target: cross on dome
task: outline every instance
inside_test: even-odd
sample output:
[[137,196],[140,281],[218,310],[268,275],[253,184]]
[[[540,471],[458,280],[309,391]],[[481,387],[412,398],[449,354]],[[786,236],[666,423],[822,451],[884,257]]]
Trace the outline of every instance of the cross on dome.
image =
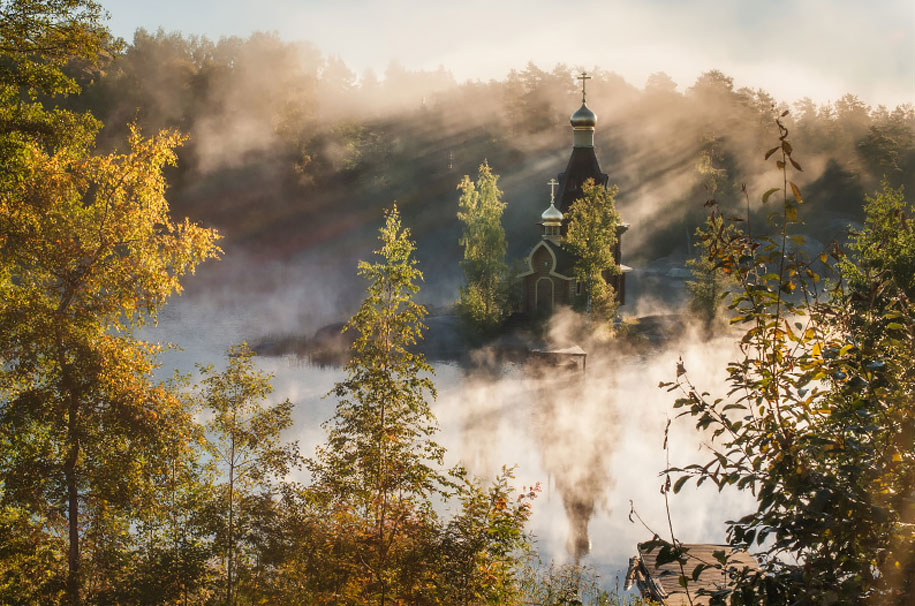
[[559,236],[559,229],[564,215],[555,207],[555,189],[559,182],[554,178],[547,182],[551,189],[551,198],[549,207],[542,213],[541,217],[544,228],[544,237],[550,239],[554,238]]
[[575,78],[581,80],[582,86],[582,103],[586,103],[586,81],[593,78],[588,73],[583,71],[580,75]]

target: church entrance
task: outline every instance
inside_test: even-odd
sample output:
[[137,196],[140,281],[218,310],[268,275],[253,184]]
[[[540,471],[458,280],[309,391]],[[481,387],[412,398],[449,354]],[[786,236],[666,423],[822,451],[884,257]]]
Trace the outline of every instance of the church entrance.
[[552,279],[547,277],[541,277],[536,281],[535,306],[535,313],[539,315],[544,314],[551,314],[553,310],[554,296],[554,287]]

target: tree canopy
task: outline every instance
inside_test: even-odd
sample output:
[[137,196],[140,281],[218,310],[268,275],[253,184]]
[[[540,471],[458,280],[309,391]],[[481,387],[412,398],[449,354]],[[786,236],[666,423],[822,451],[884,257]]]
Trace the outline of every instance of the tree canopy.
[[497,185],[499,176],[494,174],[486,160],[480,165],[476,183],[466,174],[457,187],[461,192],[457,217],[462,222],[463,230],[459,243],[463,249],[463,259],[461,263],[465,281],[460,291],[459,311],[473,326],[482,331],[491,330],[499,325],[510,312],[508,267],[505,260],[507,247],[504,229],[501,220],[506,204],[501,198],[502,194]]
[[568,213],[568,227],[563,243],[575,256],[575,273],[578,280],[583,286],[583,305],[589,316],[604,322],[611,320],[617,306],[616,295],[612,286],[607,281],[608,277],[618,274],[620,270],[615,257],[615,252],[621,220],[615,208],[614,198],[618,190],[614,187],[609,189],[588,179],[582,186],[583,196],[572,203]]
[[[910,222],[913,206],[888,185],[866,201],[866,225],[853,236],[847,251],[834,247],[811,260],[794,247],[803,237],[789,232],[804,198],[788,172],[800,170],[781,120],[779,145],[771,150],[784,183],[766,192],[763,201],[780,194],[782,211],[775,214],[780,235],[751,238],[744,233],[719,230],[713,237],[713,259],[737,279],[728,299],[733,323],[747,328],[741,342],[742,356],[729,364],[728,396],[714,399],[693,383],[682,366],[670,388],[682,392],[674,406],[695,419],[697,431],[711,432],[713,457],[707,463],[684,466],[672,490],[678,491],[691,479],[753,491],[757,509],[727,524],[730,544],[745,549],[761,549],[764,556],[762,573],[728,568],[726,560],[713,565],[727,568],[739,587],[716,594],[716,604],[820,604],[907,603],[912,600],[915,539],[912,501],[915,419],[912,409],[915,313],[909,294],[915,233]],[[826,287],[819,274],[825,270],[832,276]]]

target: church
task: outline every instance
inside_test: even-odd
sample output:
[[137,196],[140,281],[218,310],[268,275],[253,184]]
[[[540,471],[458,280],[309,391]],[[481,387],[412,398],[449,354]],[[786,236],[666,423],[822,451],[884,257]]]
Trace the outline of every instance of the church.
[[[604,187],[608,185],[608,175],[602,172],[595,153],[594,138],[597,115],[586,105],[586,81],[591,77],[584,73],[579,78],[582,82],[582,105],[570,118],[573,140],[573,147],[566,169],[550,182],[550,205],[540,216],[541,238],[532,248],[526,258],[525,271],[518,276],[522,286],[522,312],[531,317],[540,317],[551,314],[558,305],[571,305],[577,296],[582,294],[583,285],[577,281],[574,272],[575,257],[561,245],[568,223],[566,217],[573,202],[582,196],[582,186],[589,179]],[[619,305],[625,304],[625,277],[630,268],[620,263],[621,255],[620,240],[629,225],[623,224],[618,227],[614,257],[615,262],[621,271],[604,277],[614,289]],[[558,201],[556,191],[558,185]]]

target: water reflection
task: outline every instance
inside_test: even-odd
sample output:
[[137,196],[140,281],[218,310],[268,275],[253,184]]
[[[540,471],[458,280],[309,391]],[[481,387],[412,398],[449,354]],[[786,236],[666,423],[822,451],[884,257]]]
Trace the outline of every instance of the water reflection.
[[[550,363],[539,363],[528,368],[528,382],[533,406],[531,427],[540,452],[542,466],[562,500],[569,529],[566,545],[567,554],[577,563],[591,551],[591,543],[588,528],[596,509],[607,507],[606,495],[614,483],[610,465],[618,427],[612,403],[603,398],[593,399],[589,393],[602,378],[588,373],[585,369],[558,360]],[[612,393],[606,388],[605,394]]]
[[[516,466],[517,485],[543,484],[545,491],[535,503],[529,529],[538,537],[538,550],[548,559],[583,560],[612,575],[623,569],[637,541],[645,540],[644,531],[627,523],[628,501],[634,500],[643,517],[659,526],[664,523],[663,500],[657,495],[657,474],[664,466],[661,438],[671,403],[670,395],[656,388],[659,380],[668,380],[679,354],[703,384],[720,384],[731,345],[722,343],[712,345],[686,340],[641,359],[591,351],[585,373],[551,368],[532,368],[528,364],[487,351],[477,351],[461,362],[433,362],[438,398],[432,406],[442,428],[437,440],[448,449],[446,464],[462,463],[479,476],[494,477],[503,465]],[[179,343],[184,349],[164,353],[160,373],[164,379],[175,369],[192,373],[195,362],[221,364],[226,346],[245,340],[252,342],[267,331],[254,318],[180,300],[168,307],[159,327],[143,331],[147,339]],[[339,366],[316,366],[300,356],[258,356],[259,367],[274,374],[274,400],[289,399],[295,403],[294,426],[283,439],[296,440],[305,457],[327,438],[321,424],[333,414],[335,400],[324,397],[343,375]],[[691,542],[720,542],[723,538],[723,521],[746,509],[744,501],[702,486],[702,491],[677,495],[673,502],[675,523],[684,540]],[[672,457],[675,463],[691,460],[700,441],[690,426],[674,424]],[[294,478],[307,481],[303,471]]]

